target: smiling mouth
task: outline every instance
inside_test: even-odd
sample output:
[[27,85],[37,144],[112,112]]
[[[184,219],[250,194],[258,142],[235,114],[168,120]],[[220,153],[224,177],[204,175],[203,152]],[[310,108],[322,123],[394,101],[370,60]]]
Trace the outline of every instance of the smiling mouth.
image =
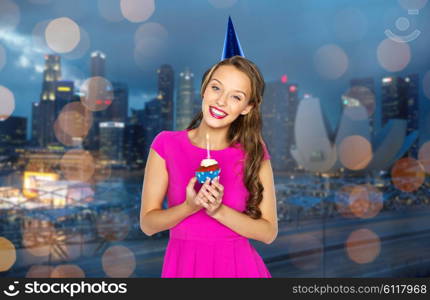
[[221,119],[227,116],[228,115],[224,112],[219,110],[212,106],[209,106],[209,111],[212,117],[219,119]]

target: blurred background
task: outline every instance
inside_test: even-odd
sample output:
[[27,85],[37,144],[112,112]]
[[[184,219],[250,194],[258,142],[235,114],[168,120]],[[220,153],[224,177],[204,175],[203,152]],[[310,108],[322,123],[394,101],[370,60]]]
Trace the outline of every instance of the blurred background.
[[344,1],[294,0],[285,1],[217,0],[169,1],[165,0],[0,0],[0,277],[159,277],[168,236],[168,231],[148,237],[139,229],[139,212],[145,163],[152,140],[161,130],[183,130],[201,107],[199,85],[204,71],[220,60],[228,20],[231,16],[245,56],[257,64],[265,77],[266,85],[262,110],[264,125],[263,136],[271,154],[275,178],[279,224],[279,238],[270,245],[252,241],[274,277],[422,277],[430,275],[430,63],[430,4],[425,0]]

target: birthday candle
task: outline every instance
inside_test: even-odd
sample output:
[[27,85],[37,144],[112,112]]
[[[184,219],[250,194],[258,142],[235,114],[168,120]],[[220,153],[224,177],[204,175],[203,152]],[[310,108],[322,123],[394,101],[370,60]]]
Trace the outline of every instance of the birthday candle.
[[206,137],[207,151],[207,158],[210,159],[210,154],[209,147],[210,149],[209,140],[209,135],[210,134],[206,133]]

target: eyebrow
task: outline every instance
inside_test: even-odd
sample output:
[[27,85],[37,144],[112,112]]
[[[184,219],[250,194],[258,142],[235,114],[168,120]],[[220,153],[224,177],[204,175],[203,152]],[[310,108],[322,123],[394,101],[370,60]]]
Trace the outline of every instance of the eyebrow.
[[[211,81],[214,80],[218,82],[222,85],[223,85],[222,82],[215,78],[212,78]],[[246,98],[246,93],[240,90],[234,90],[237,92],[243,93],[245,96]]]

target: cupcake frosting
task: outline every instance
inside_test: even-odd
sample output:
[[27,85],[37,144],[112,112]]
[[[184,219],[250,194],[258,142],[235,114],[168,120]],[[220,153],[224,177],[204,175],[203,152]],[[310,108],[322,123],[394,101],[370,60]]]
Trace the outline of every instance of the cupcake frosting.
[[201,162],[200,166],[206,167],[210,166],[215,165],[218,163],[216,160],[212,159],[203,159]]

